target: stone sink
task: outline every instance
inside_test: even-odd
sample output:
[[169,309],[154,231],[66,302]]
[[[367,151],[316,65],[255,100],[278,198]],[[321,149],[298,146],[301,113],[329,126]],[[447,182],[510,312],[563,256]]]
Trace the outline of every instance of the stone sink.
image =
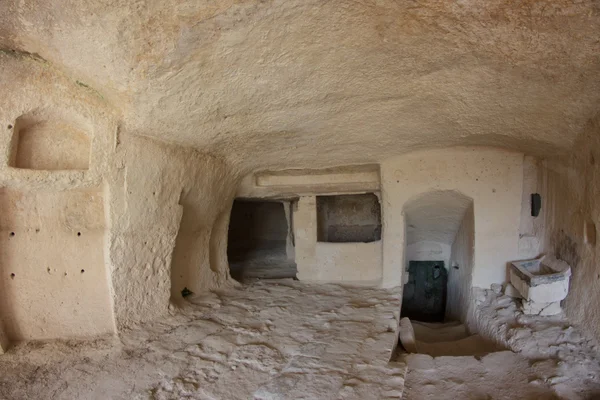
[[571,268],[567,263],[552,256],[544,256],[538,259],[515,262],[511,263],[510,270],[510,281],[525,301],[530,302],[547,304],[561,301],[567,296],[569,287],[569,282],[571,274]]

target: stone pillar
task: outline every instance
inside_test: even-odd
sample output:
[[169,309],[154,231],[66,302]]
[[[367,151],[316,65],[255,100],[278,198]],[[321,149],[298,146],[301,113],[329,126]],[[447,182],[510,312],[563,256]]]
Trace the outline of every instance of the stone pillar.
[[289,261],[294,262],[295,260],[295,254],[293,224],[293,216],[292,203],[289,201],[282,201],[286,218],[287,225],[286,246],[286,256]]
[[386,288],[391,288],[404,285],[408,278],[408,273],[405,273],[405,239],[406,235],[405,226],[405,219],[402,202],[398,200],[399,195],[401,192],[393,187],[396,182],[393,175],[393,168],[382,166],[381,171],[382,192],[381,197],[382,226],[383,268],[382,274],[381,287]]
[[316,196],[306,196],[299,199],[293,214],[293,225],[295,240],[295,254],[298,273],[297,275],[299,280],[316,280],[318,273],[316,262],[317,223]]

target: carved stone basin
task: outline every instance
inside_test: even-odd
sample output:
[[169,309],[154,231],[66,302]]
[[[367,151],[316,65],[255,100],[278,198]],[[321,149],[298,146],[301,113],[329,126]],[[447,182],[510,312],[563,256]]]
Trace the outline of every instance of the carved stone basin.
[[571,270],[569,265],[563,261],[551,256],[545,256],[538,259],[515,262],[511,263],[510,272],[510,281],[524,299],[531,302],[540,303],[551,303],[561,301],[566,297],[568,293]]

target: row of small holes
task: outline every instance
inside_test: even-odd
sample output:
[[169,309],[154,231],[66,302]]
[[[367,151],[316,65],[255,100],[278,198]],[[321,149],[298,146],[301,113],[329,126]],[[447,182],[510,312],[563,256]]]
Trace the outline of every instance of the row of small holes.
[[[10,275],[11,279],[13,279],[17,276],[16,275],[15,273],[11,273]],[[80,272],[83,274],[86,271],[83,269],[82,268]],[[48,268],[48,272],[50,272],[50,268]],[[67,275],[66,271],[65,274],[66,275]]]
[[[15,232],[10,232],[9,236],[15,236]],[[81,232],[77,232],[77,236],[81,236],[82,235]],[[36,229],[36,232],[39,232],[39,229]]]

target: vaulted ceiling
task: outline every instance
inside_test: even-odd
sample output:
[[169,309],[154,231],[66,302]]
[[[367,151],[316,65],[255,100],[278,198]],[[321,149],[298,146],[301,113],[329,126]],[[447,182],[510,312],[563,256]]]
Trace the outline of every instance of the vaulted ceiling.
[[76,80],[96,90],[121,113],[123,130],[177,143],[222,156],[246,169],[311,167],[376,162],[396,154],[422,148],[461,145],[493,145],[540,155],[567,150],[589,119],[598,111],[600,103],[600,4],[594,1],[536,0],[519,1],[374,0],[354,1],[291,0],[256,1],[228,0],[196,0],[150,1],[112,0],[28,1],[7,0],[0,2],[0,48],[35,53]]

